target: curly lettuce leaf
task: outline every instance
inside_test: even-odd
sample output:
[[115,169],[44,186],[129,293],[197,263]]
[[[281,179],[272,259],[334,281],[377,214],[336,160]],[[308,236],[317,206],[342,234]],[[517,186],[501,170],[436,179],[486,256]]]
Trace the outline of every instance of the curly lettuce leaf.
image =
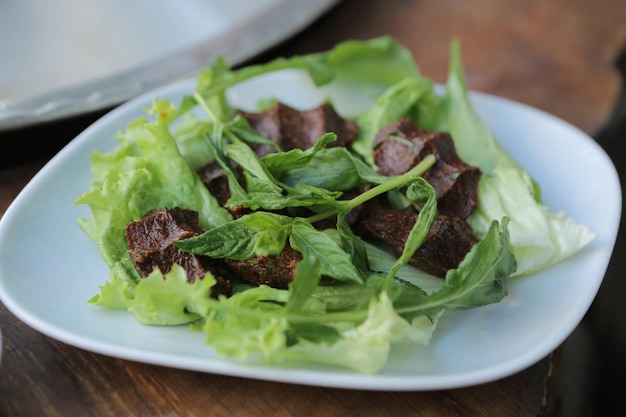
[[409,322],[397,314],[391,301],[387,294],[383,292],[378,298],[373,298],[369,305],[366,319],[358,325],[336,325],[340,329],[338,340],[333,343],[322,342],[318,343],[303,339],[285,350],[284,355],[286,359],[303,361],[349,368],[362,373],[369,374],[377,373],[384,366],[388,359],[392,344],[407,341],[422,345],[428,345],[437,322],[422,316]]
[[[328,52],[274,61],[233,71],[220,59],[198,76],[197,93],[184,97],[178,109],[166,101],[156,102],[150,110],[156,120],[139,119],[118,136],[119,148],[108,154],[92,154],[93,188],[75,202],[90,205],[93,217],[79,220],[80,226],[97,244],[112,273],[109,279],[89,302],[102,306],[129,309],[142,324],[161,325],[192,323],[191,328],[205,332],[207,342],[219,353],[245,361],[259,356],[272,364],[294,359],[348,368],[372,374],[384,367],[392,345],[406,340],[427,345],[443,310],[470,308],[500,301],[507,293],[507,279],[516,269],[523,274],[556,262],[584,245],[586,229],[550,212],[538,202],[537,188],[526,172],[507,155],[473,112],[464,83],[458,50],[454,49],[447,92],[442,96],[435,93],[433,82],[421,76],[409,52],[390,37],[365,41],[346,41]],[[405,265],[411,253],[420,245],[427,226],[436,214],[434,200],[424,206],[422,223],[411,234],[405,255],[387,261],[370,245],[366,245],[350,231],[344,217],[351,209],[376,195],[407,186],[418,197],[419,176],[434,163],[434,157],[402,176],[383,179],[374,172],[370,149],[376,131],[386,124],[408,114],[426,129],[451,131],[462,158],[481,167],[486,176],[480,186],[481,207],[470,220],[481,239],[459,266],[435,286],[431,277],[421,276]],[[237,118],[225,95],[227,88],[255,76],[290,67],[306,71],[318,86],[337,81],[389,87],[358,120],[362,128],[352,149],[327,148],[332,135],[323,136],[314,149],[258,158],[245,143],[265,143],[242,118]],[[181,247],[196,245],[212,256],[240,258],[279,253],[287,242],[304,255],[288,290],[261,287],[237,286],[232,297],[210,298],[210,288],[216,281],[210,274],[190,284],[178,265],[165,275],[156,269],[148,278],[139,279],[129,257],[123,228],[152,208],[181,206],[198,211],[207,235],[179,242]],[[216,202],[194,171],[211,158],[227,170],[234,192],[230,204],[278,209],[308,206],[316,213],[306,219],[255,213],[236,220]],[[351,200],[337,200],[341,192],[365,181],[377,185]],[[337,235],[313,229],[311,223],[337,215]],[[245,169],[247,188],[239,187],[230,160]],[[198,106],[206,111],[206,121],[190,113]],[[334,276],[340,282],[329,286],[321,276]],[[524,238],[539,252],[526,250]],[[350,153],[354,149],[364,160]],[[355,176],[350,182],[342,176]]]
[[444,127],[452,133],[459,156],[469,163],[479,166],[484,174],[479,184],[478,199],[478,208],[467,221],[479,236],[485,235],[493,219],[509,217],[510,245],[519,265],[515,275],[525,275],[545,269],[578,252],[597,236],[586,226],[566,218],[562,212],[553,212],[541,202],[538,184],[532,179],[527,171],[510,155],[506,152],[478,117],[470,101],[465,82],[459,43],[456,41],[451,44],[451,62],[446,91],[439,116],[441,123],[440,128]]
[[353,148],[372,164],[371,145],[377,131],[387,124],[402,117],[409,117],[426,130],[451,132],[457,152],[464,161],[480,168],[483,174],[479,184],[478,208],[467,221],[478,236],[485,236],[493,221],[509,217],[510,243],[519,267],[514,275],[519,276],[543,270],[578,252],[596,237],[595,233],[585,226],[565,217],[564,212],[553,212],[541,202],[539,185],[529,174],[501,145],[477,115],[469,98],[469,93],[466,87],[459,43],[455,39],[451,44],[451,57],[448,81],[443,95],[437,93],[434,85],[424,78],[408,78],[392,86],[377,98],[373,106],[357,117],[357,121],[362,129]]
[[[335,81],[342,81],[358,85],[377,85],[390,86],[408,77],[415,77],[419,75],[419,70],[410,52],[390,36],[382,36],[367,41],[355,40],[344,41],[328,51],[296,56],[289,58],[278,58],[266,63],[243,67],[235,71],[229,69],[224,59],[219,59],[212,65],[198,75],[198,92],[205,98],[214,100],[222,106],[221,119],[225,121],[232,117],[232,109],[224,102],[223,93],[230,87],[257,76],[286,69],[298,69],[308,73],[315,85],[322,86]],[[187,106],[193,106],[190,101]]]
[[192,283],[188,282],[185,270],[179,264],[174,264],[171,271],[164,276],[157,268],[147,277],[140,280],[135,284],[113,276],[100,289],[100,293],[93,296],[88,302],[92,304],[115,309],[125,309],[133,313],[138,322],[148,325],[174,325],[187,324],[198,320],[209,307],[211,287],[217,282],[209,272],[203,279],[197,279]]
[[141,118],[130,125],[125,132],[117,137],[120,144],[115,150],[106,154],[96,152],[89,157],[94,179],[91,190],[78,197],[74,204],[87,204],[92,212],[92,217],[78,219],[79,226],[96,243],[104,260],[112,271],[113,276],[134,284],[140,279],[130,258],[124,230],[129,222],[138,220],[148,211],[155,208],[181,206],[198,211],[201,225],[207,228],[225,223],[232,218],[229,212],[220,206],[196,174],[185,162],[168,128],[175,109],[171,103],[162,100],[155,102],[150,111],[156,115],[155,120],[151,121]]

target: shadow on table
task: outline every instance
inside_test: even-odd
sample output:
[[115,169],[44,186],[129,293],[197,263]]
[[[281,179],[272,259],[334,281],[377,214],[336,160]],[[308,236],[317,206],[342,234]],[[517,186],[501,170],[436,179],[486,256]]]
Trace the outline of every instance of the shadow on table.
[[[622,220],[613,255],[603,282],[593,304],[581,324],[563,346],[564,360],[568,367],[567,373],[575,382],[564,381],[565,390],[558,417],[621,417],[626,415],[626,402],[624,397],[626,393],[626,255],[626,231]],[[622,77],[622,85],[620,95],[608,122],[595,138],[610,156],[618,170],[623,194],[626,172],[626,45],[616,62],[616,66]],[[625,211],[622,205],[622,219]]]

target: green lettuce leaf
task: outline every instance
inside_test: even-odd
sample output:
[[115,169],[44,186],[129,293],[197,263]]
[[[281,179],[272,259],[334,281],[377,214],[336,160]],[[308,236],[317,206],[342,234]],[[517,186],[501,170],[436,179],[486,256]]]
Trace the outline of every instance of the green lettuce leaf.
[[[96,152],[90,158],[93,176],[93,187],[74,202],[90,206],[92,217],[78,220],[81,228],[96,243],[111,272],[108,280],[89,302],[103,307],[127,309],[142,323],[153,325],[191,324],[190,329],[204,333],[207,341],[218,353],[241,360],[259,359],[273,364],[293,360],[340,366],[366,373],[377,373],[386,363],[392,344],[406,342],[428,344],[442,312],[500,302],[508,293],[508,276],[540,270],[580,250],[593,236],[592,232],[540,204],[538,187],[525,170],[508,155],[473,112],[464,81],[458,45],[453,43],[449,80],[445,95],[437,94],[433,82],[421,76],[408,50],[391,38],[383,37],[367,41],[347,41],[326,52],[287,58],[232,71],[221,58],[198,76],[197,91],[183,98],[178,108],[166,100],[156,100],[146,117],[138,119],[117,136],[119,147],[107,154]],[[425,129],[451,131],[461,158],[480,167],[484,174],[479,187],[479,208],[468,221],[481,239],[456,269],[448,272],[445,280],[436,279],[406,265],[412,253],[418,248],[437,213],[433,190],[418,177],[435,162],[430,156],[410,171],[394,178],[377,175],[371,155],[372,140],[380,127],[408,115]],[[322,136],[313,149],[284,152],[258,157],[248,144],[269,142],[254,132],[226,100],[226,89],[250,78],[282,69],[304,70],[318,87],[336,81],[353,83],[370,92],[376,103],[355,119],[362,127],[352,148],[327,148],[335,138],[333,133]],[[235,284],[232,297],[209,297],[216,278],[210,274],[189,284],[182,268],[176,265],[165,275],[156,269],[148,278],[139,278],[130,258],[124,232],[127,223],[138,220],[150,209],[178,206],[198,211],[204,234],[175,243],[180,249],[217,258],[243,259],[280,253],[287,243],[304,255],[287,290]],[[352,209],[384,193],[398,193],[406,187],[406,204],[419,202],[420,220],[410,234],[405,253],[397,258],[355,236],[345,218]],[[314,214],[306,218],[259,212],[246,214],[236,220],[209,192],[195,171],[204,164],[215,160],[225,170],[232,190],[228,205],[291,211],[307,206]],[[343,192],[367,182],[374,186],[350,200],[339,200]],[[313,225],[336,215],[337,229],[318,231]],[[234,166],[243,168],[247,185],[239,185]],[[205,119],[193,112],[199,107]]]
[[469,224],[479,236],[485,235],[491,225],[492,220],[506,217],[510,219],[509,225],[511,249],[517,260],[518,268],[514,275],[525,275],[545,269],[567,258],[580,250],[595,238],[596,234],[587,227],[564,217],[563,212],[551,212],[540,200],[539,186],[516,160],[506,152],[478,117],[471,104],[465,82],[459,43],[456,41],[451,44],[451,63],[444,104],[439,115],[442,124],[452,133],[459,156],[469,163],[479,166],[483,172],[478,194],[478,208],[468,220]]
[[541,202],[540,187],[523,167],[504,149],[477,115],[471,103],[465,81],[459,42],[455,39],[451,44],[451,58],[449,76],[444,94],[438,94],[430,81],[423,78],[407,78],[392,86],[377,98],[373,106],[358,116],[357,121],[362,128],[353,148],[372,164],[371,145],[377,131],[388,123],[403,117],[409,117],[426,130],[451,132],[458,155],[466,162],[479,167],[483,173],[478,192],[478,208],[467,221],[478,236],[485,236],[493,221],[509,217],[510,245],[519,265],[514,275],[519,276],[543,270],[578,252],[595,238],[596,234],[587,227],[565,217],[564,212],[553,212]]
[[94,179],[91,190],[76,199],[75,204],[87,204],[92,212],[92,217],[78,219],[79,226],[96,243],[104,260],[112,271],[113,279],[118,278],[128,282],[137,283],[139,278],[130,258],[124,230],[129,222],[138,220],[148,211],[155,208],[180,206],[198,211],[201,225],[208,228],[222,224],[232,219],[230,213],[220,206],[196,174],[186,163],[169,131],[169,123],[175,109],[171,103],[162,100],[155,102],[150,111],[157,116],[154,121],[148,121],[144,118],[139,119],[128,127],[125,133],[118,135],[119,146],[109,154],[94,153],[90,159]]
[[384,291],[378,298],[374,298],[370,303],[366,319],[361,323],[357,325],[338,324],[336,328],[341,329],[339,339],[333,343],[317,343],[306,340],[302,340],[291,346],[283,353],[286,359],[312,362],[349,368],[362,373],[369,374],[377,373],[386,363],[393,343],[408,341],[416,344],[427,345],[431,339],[436,323],[423,316],[408,322],[397,314],[392,302]]

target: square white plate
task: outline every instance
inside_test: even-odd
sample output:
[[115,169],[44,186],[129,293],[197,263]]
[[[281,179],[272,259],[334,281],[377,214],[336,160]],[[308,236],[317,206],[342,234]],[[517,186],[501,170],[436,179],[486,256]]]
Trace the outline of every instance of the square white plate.
[[[10,311],[34,329],[63,342],[88,350],[124,359],[199,371],[277,381],[323,386],[380,390],[427,390],[459,387],[488,382],[513,374],[539,361],[562,343],[578,324],[590,306],[601,284],[615,243],[621,212],[622,195],[617,173],[609,157],[590,137],[564,121],[536,109],[504,99],[473,92],[471,98],[479,115],[504,146],[541,184],[545,203],[553,211],[562,211],[597,234],[597,238],[576,255],[543,272],[511,281],[509,295],[500,303],[465,311],[445,312],[430,343],[427,347],[401,346],[393,349],[387,364],[378,375],[364,375],[345,370],[300,364],[281,367],[242,363],[218,356],[204,343],[202,333],[190,333],[187,327],[152,327],[141,325],[130,312],[106,309],[87,304],[88,300],[108,278],[108,271],[94,244],[78,227],[77,218],[92,215],[86,206],[71,206],[77,197],[90,188],[92,182],[87,156],[97,149],[106,153],[117,145],[113,135],[142,113],[142,106],[149,105],[154,97],[167,98],[177,104],[180,97],[193,91],[196,80],[187,80],[166,86],[133,99],[104,116],[72,141],[38,173],[15,200],[0,221],[0,299]],[[318,91],[298,73],[276,73],[249,81],[230,91],[230,98],[236,106],[245,107],[270,94],[292,105],[312,106],[331,93],[340,113],[357,113],[368,104],[347,89],[329,87]]]

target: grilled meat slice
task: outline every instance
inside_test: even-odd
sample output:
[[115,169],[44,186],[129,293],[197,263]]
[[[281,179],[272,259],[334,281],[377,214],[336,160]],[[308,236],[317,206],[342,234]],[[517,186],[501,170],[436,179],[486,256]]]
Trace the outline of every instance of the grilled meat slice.
[[438,208],[440,214],[453,217],[468,218],[477,206],[478,183],[481,177],[480,168],[469,165],[460,159],[456,152],[452,138],[447,132],[429,132],[422,129],[409,119],[405,118],[388,125],[377,134],[373,145],[375,149],[373,153],[374,160],[381,175],[391,176],[401,174],[409,170],[416,165],[429,154],[434,154],[438,161],[422,177],[436,189]]
[[[219,204],[224,207],[231,195],[227,177],[225,172],[215,160],[206,164],[198,169],[198,173],[201,179],[213,196],[217,199]],[[226,209],[236,218],[240,217],[250,211],[241,206],[226,207]],[[240,185],[245,188],[246,184],[246,180],[241,167],[237,166],[235,170],[237,174],[237,178]]]
[[[312,147],[322,135],[328,132],[334,132],[337,136],[337,140],[328,146],[346,146],[354,140],[358,131],[358,125],[338,115],[330,104],[326,103],[306,111],[300,111],[281,103],[277,103],[270,108],[258,113],[239,112],[258,133],[270,139],[276,143],[285,151],[297,148],[304,149]],[[211,193],[217,198],[220,205],[224,206],[231,196],[226,175],[223,170],[216,161],[212,161],[199,168],[198,174]],[[270,146],[250,143],[251,147],[257,155],[263,156],[274,151]],[[249,211],[241,207],[227,207],[233,216],[239,217]],[[245,188],[246,184],[245,177],[240,167],[236,166],[239,184]]]
[[295,276],[295,270],[299,261],[302,259],[302,255],[287,245],[279,255],[273,255],[256,257],[245,260],[222,259],[224,269],[243,281],[253,285],[267,285],[275,288],[286,289]]
[[[328,146],[345,146],[353,142],[358,132],[358,125],[338,115],[331,104],[327,102],[309,110],[301,111],[279,102],[259,113],[254,113],[238,111],[258,133],[276,142],[283,151],[288,151],[294,149],[307,149],[313,146],[321,136],[331,131],[337,135],[337,140]],[[261,156],[274,152],[270,146],[251,144],[257,154]]]
[[[436,219],[422,244],[415,252],[410,260],[409,264],[438,277],[444,277],[449,269],[455,269],[478,240],[465,221],[457,217],[446,217]],[[355,232],[367,240],[384,243],[393,250],[396,255],[400,256],[406,244],[410,231],[416,222],[419,215],[411,211],[401,211],[386,207],[377,203],[365,204],[354,227]]]
[[211,295],[215,297],[221,294],[230,295],[232,290],[230,282],[217,273],[217,269],[208,258],[180,251],[174,244],[175,241],[201,234],[203,230],[199,224],[197,212],[183,208],[176,207],[156,209],[146,213],[141,220],[129,223],[126,227],[125,232],[128,243],[131,258],[140,276],[145,278],[157,267],[163,274],[169,272],[174,264],[180,264],[186,272],[188,282],[192,283],[197,279],[201,279],[210,271],[218,282],[212,288]]

